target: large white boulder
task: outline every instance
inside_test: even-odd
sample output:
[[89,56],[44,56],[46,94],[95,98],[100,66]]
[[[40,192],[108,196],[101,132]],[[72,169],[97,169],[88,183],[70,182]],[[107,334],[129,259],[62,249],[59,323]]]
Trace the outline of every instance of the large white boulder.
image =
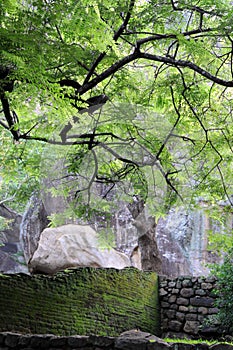
[[102,249],[99,247],[98,236],[95,230],[87,225],[77,225],[70,224],[54,228],[46,228],[41,234],[38,246],[29,263],[30,272],[38,272],[51,274],[64,269],[72,267],[101,267],[108,268],[112,267],[117,269],[121,269],[131,265],[130,260],[126,255],[113,249]]

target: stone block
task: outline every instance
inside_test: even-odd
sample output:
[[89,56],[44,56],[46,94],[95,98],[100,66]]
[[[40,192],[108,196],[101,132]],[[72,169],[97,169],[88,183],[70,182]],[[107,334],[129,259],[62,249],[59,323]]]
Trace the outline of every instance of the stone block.
[[215,307],[213,308],[209,308],[208,310],[208,314],[217,314],[219,311],[219,309]]
[[172,309],[177,310],[178,309],[178,305],[177,304],[173,304],[169,307]]
[[191,288],[182,288],[180,292],[180,295],[185,298],[188,298],[194,295],[194,290]]
[[196,334],[194,335],[198,334],[199,330],[200,322],[196,321],[186,321],[184,328],[184,331],[190,334]]
[[49,348],[50,340],[51,336],[43,335],[33,335],[31,338],[30,342],[30,346],[33,348],[38,349],[47,349]]
[[88,342],[89,344],[89,339],[88,337],[80,336],[72,336],[68,338],[68,342],[67,342],[70,347],[75,348],[81,348],[87,346]]
[[67,343],[68,338],[67,337],[59,336],[55,336],[51,338],[50,341],[50,346],[55,348],[64,347]]
[[210,346],[209,349],[212,350],[233,350],[233,345],[228,344],[224,344],[222,343],[220,344],[215,344]]
[[5,345],[11,348],[17,347],[19,338],[19,334],[17,333],[8,333],[6,336],[5,341]]
[[193,350],[195,349],[195,345],[191,344],[183,343],[174,343],[173,345],[173,349],[176,350]]
[[161,302],[161,307],[164,308],[169,308],[170,306],[171,305],[167,302]]
[[170,320],[168,327],[169,325],[169,329],[172,331],[176,331],[177,332],[181,331],[182,327],[182,323],[176,320],[172,320],[171,322]]
[[169,319],[171,319],[175,318],[176,312],[175,310],[166,310],[166,314]]
[[168,283],[168,287],[173,288],[176,286],[176,282],[174,281],[172,281]]
[[201,313],[203,315],[207,315],[208,313],[208,308],[204,307],[199,307],[198,309],[198,313]]
[[182,286],[186,288],[187,287],[192,287],[192,285],[193,285],[191,280],[190,279],[186,279],[182,281]]
[[207,293],[205,293],[207,292],[202,289],[197,289],[195,292],[196,295],[201,296],[206,296]]
[[169,297],[168,302],[171,304],[175,303],[177,298],[177,296],[175,295],[173,295]]
[[189,312],[192,313],[197,313],[198,309],[197,307],[193,306],[189,306]]
[[21,335],[18,342],[18,345],[22,347],[27,347],[30,343],[31,338],[30,335]]
[[186,306],[181,305],[180,307],[179,305],[179,311],[184,312],[188,312],[189,310],[190,309]]
[[115,343],[115,349],[126,350],[149,350],[147,349],[153,350],[151,349],[165,350],[169,349],[171,346],[159,338],[150,334],[150,333],[143,332],[136,330],[131,330],[123,333],[118,337],[116,338]]
[[172,294],[179,294],[179,289],[175,288],[172,289]]
[[176,312],[176,317],[177,321],[182,322],[183,322],[185,318],[185,314],[181,312]]
[[168,294],[168,293],[164,288],[160,288],[159,293],[160,296],[164,296]]
[[[90,337],[89,335],[89,340],[86,344],[89,342],[90,344],[95,346],[96,347],[105,348],[109,348],[114,347],[115,339],[114,337],[101,336],[91,335]],[[84,345],[81,346],[85,346],[85,343]],[[84,338],[83,336],[82,338]]]
[[189,300],[184,298],[178,298],[177,300],[177,304],[180,305],[184,305],[185,306],[189,305]]
[[213,287],[212,283],[208,283],[204,282],[202,283],[201,284],[201,288],[204,290],[208,290],[213,289]]
[[196,306],[211,307],[214,305],[214,299],[209,297],[201,297],[197,296],[195,297],[190,299],[190,303],[192,306]]
[[192,321],[196,321],[197,319],[197,314],[188,313],[189,314],[186,314],[185,318],[187,319],[185,320]]
[[206,276],[205,282],[210,283],[211,283],[215,284],[217,280],[215,276],[208,276],[207,278]]

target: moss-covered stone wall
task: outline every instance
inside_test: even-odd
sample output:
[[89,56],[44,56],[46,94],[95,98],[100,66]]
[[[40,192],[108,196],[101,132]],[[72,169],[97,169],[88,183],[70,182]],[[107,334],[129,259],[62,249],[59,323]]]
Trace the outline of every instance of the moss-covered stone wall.
[[116,336],[125,330],[135,328],[157,335],[160,333],[160,328],[158,296],[158,278],[154,272],[143,272],[133,268],[127,268],[123,270],[107,269],[81,268],[73,270],[67,270],[52,276],[37,275],[31,276],[21,274],[17,275],[0,275],[0,331],[9,331],[42,334],[51,333],[57,335],[88,335],[92,334],[101,335]]

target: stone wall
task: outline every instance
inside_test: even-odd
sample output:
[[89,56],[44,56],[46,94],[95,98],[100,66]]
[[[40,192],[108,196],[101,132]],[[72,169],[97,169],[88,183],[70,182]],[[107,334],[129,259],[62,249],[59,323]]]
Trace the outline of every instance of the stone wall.
[[20,274],[16,275],[0,275],[0,331],[5,331],[41,334],[51,333],[57,335],[88,335],[92,334],[101,335],[115,336],[127,329],[137,328],[158,335],[160,331],[160,320],[158,300],[158,279],[155,272],[143,272],[134,268],[127,268],[123,270],[86,268],[80,268],[73,270],[66,270],[53,276]]
[[209,277],[200,277],[184,276],[174,279],[170,279],[161,275],[159,278],[159,287],[161,311],[161,324],[162,332],[164,336],[190,337],[194,338],[207,337],[214,337],[215,339],[220,330],[219,326],[214,319],[214,315],[217,315],[218,310],[215,306],[215,300],[216,296],[213,291],[216,285],[216,280],[213,276]]
[[233,350],[233,345],[220,343],[209,345],[203,342],[196,344],[192,344],[182,343],[182,341],[174,343],[168,343],[150,334],[136,330],[131,330],[123,333],[117,337],[97,336],[93,335],[89,336],[78,336],[62,337],[51,335],[23,335],[15,333],[0,333],[0,349],[9,350],[32,350],[36,349],[53,350],[130,350]]

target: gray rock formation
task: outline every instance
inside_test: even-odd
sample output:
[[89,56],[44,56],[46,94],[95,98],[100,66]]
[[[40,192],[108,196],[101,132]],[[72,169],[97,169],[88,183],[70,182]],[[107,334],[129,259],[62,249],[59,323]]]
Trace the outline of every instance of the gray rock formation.
[[48,215],[46,211],[43,203],[38,194],[39,193],[34,193],[30,199],[23,216],[20,228],[20,241],[22,245],[25,259],[26,263],[28,263],[37,248],[41,233],[48,225],[49,223],[47,216]]
[[208,240],[208,232],[212,226],[214,232],[218,231],[218,227],[213,225],[213,223],[203,209],[191,211],[182,208],[179,210],[171,209],[166,218],[158,219],[158,224],[156,229],[157,233],[157,237],[158,247],[162,257],[162,274],[172,277],[176,277],[180,275],[188,275],[199,276],[206,275],[210,272],[206,264],[216,262],[220,262],[221,260],[214,252],[209,251]]
[[0,272],[8,273],[12,273],[27,272],[27,268],[24,260],[22,248],[20,242],[20,227],[22,216],[11,209],[7,207],[2,203],[0,206],[0,216],[6,219],[10,223],[0,231]]
[[152,334],[135,329],[136,330],[131,330],[124,332],[118,337],[116,338],[115,345],[115,349],[133,350],[154,349],[163,350],[167,350],[172,349],[172,346],[156,336],[152,335]]
[[107,250],[101,250],[99,246],[97,234],[90,226],[68,224],[57,228],[46,228],[41,234],[37,250],[34,253],[29,263],[29,265],[31,272],[38,272],[50,274],[53,274],[58,271],[72,267],[83,267],[87,266],[94,267],[101,267],[108,268],[112,267],[120,269],[131,265],[129,258],[124,254],[113,249]]

